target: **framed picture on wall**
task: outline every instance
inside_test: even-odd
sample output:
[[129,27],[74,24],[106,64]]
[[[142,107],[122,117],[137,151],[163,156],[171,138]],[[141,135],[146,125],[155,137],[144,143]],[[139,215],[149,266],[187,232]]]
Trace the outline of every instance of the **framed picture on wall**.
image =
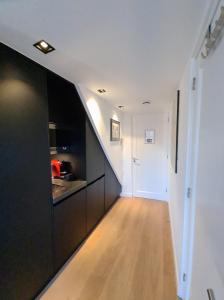
[[178,146],[179,128],[179,116],[180,98],[180,92],[178,89],[177,94],[177,99],[173,102],[172,115],[172,134],[171,153],[171,163],[175,173],[178,173]]
[[120,141],[120,122],[112,119],[110,121],[110,140],[113,141]]

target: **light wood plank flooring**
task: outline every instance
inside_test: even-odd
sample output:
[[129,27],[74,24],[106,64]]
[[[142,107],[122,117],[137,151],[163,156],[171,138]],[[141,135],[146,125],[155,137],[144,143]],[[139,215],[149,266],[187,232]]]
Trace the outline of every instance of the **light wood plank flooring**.
[[70,261],[42,296],[40,300],[172,300],[177,299],[176,294],[175,276],[171,240],[170,226],[167,203],[139,198],[121,198],[110,211],[90,236],[82,247]]

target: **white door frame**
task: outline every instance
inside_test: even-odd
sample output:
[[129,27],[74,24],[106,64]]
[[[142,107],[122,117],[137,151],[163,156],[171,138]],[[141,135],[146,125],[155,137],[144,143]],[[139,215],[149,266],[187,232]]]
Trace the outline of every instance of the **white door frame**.
[[[133,114],[131,120],[131,124],[132,140],[132,144],[131,148],[132,156],[131,154],[132,160],[131,166],[132,174],[132,197],[142,197],[150,199],[155,199],[165,201],[169,200],[168,199],[169,192],[168,187],[168,157],[169,131],[169,124],[165,127],[164,132],[166,139],[166,153],[167,157],[166,164],[166,180],[165,184],[167,188],[163,195],[160,197],[159,195],[161,194],[154,194],[150,197],[147,196],[149,195],[142,193],[140,194],[136,193],[135,185],[136,187],[135,179],[136,181],[135,174],[135,163],[136,165],[135,159],[137,158],[138,161],[138,158],[134,155],[136,155],[135,151],[136,147],[136,140],[134,134],[134,117],[139,114]],[[167,111],[167,113],[163,112],[161,112],[161,114],[164,113],[165,117],[166,115],[167,122],[169,122],[169,115]],[[148,112],[143,115],[151,114],[154,112]]]
[[[211,23],[219,5],[222,0],[215,0],[207,4],[207,8],[204,17],[204,23],[201,28],[201,31],[194,49],[191,70],[191,74],[189,80],[189,91],[191,91],[189,95],[189,116],[188,120],[189,124],[188,133],[188,144],[186,166],[185,195],[184,196],[185,201],[184,210],[184,223],[182,247],[181,260],[181,270],[178,289],[178,296],[185,300],[190,300],[190,292],[192,276],[193,251],[195,227],[195,218],[196,196],[197,176],[198,156],[199,144],[200,122],[201,103],[202,99],[203,70],[200,65],[201,57],[201,50],[209,24]],[[192,78],[197,77],[196,89],[196,93],[192,92]],[[190,199],[187,196],[187,190],[189,186],[192,190]],[[183,280],[184,274],[186,274],[186,281]],[[195,130],[195,134],[193,138],[192,134],[193,130]],[[195,124],[193,129],[192,126],[192,121]]]
[[[184,205],[184,217],[183,236],[182,245],[181,266],[181,270],[178,291],[178,296],[185,300],[189,300],[191,283],[192,268],[195,222],[196,191],[197,168],[198,154],[199,143],[200,121],[201,101],[202,79],[202,71],[200,68],[200,59],[192,59],[191,64],[191,68],[189,82],[189,93],[188,98],[189,102],[188,111],[188,134],[187,138],[188,144],[187,148],[186,171]],[[196,80],[195,91],[193,87],[193,80]]]

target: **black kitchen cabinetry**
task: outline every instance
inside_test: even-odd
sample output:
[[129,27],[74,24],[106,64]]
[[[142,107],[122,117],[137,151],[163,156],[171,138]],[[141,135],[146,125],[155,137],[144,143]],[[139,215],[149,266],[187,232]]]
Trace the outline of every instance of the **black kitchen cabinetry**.
[[86,176],[87,182],[88,184],[94,181],[104,175],[105,172],[104,167],[104,154],[94,131],[91,124],[90,124],[89,120],[86,120]]
[[66,261],[72,254],[79,244],[82,242],[86,235],[86,189],[84,189],[67,198],[62,202],[61,202],[54,207],[54,271],[56,272]]
[[[14,300],[21,299],[25,300],[34,298],[56,273],[100,220],[119,195],[121,187],[106,158],[90,122],[74,85],[4,45],[0,44],[0,179],[0,272],[0,299]],[[87,187],[59,202],[53,207],[50,159],[55,159],[71,163],[74,179],[87,180]],[[49,121],[64,134],[59,135],[55,153],[50,156]]]
[[77,131],[80,135],[82,133],[85,126],[85,110],[83,106],[74,84],[70,82],[50,71],[47,71],[48,96],[49,110],[49,122],[52,122],[64,127],[77,129]]
[[30,299],[35,296],[51,277],[53,273],[52,240],[52,222],[51,189],[48,140],[48,110],[46,73],[42,68],[28,59],[0,43],[0,164],[0,189],[1,193],[0,210],[0,298],[9,300],[14,299]]
[[48,99],[49,122],[55,124],[57,133],[56,150],[56,154],[51,155],[51,159],[56,159],[62,161],[66,161],[70,162],[74,179],[80,179],[84,180],[86,177],[86,165],[85,142],[86,144],[85,135],[85,127],[86,113],[76,89],[74,85],[61,77],[47,70]]
[[109,163],[107,159],[105,157],[105,211],[107,211],[115,202],[120,195],[121,191],[121,186]]
[[87,231],[88,233],[92,230],[102,217],[104,214],[104,177],[102,177],[87,187]]

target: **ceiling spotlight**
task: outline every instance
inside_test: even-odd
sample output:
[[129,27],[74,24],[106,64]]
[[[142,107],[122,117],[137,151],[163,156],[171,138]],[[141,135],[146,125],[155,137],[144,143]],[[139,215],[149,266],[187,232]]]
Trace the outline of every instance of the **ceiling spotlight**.
[[33,46],[37,48],[39,50],[45,54],[47,54],[55,50],[55,48],[45,41],[44,40],[40,40],[40,41],[34,44]]
[[104,89],[99,89],[97,90],[100,94],[105,93],[106,93],[106,90]]
[[45,41],[41,41],[40,44],[41,48],[47,49],[49,46],[48,45]]
[[118,109],[123,110],[125,107],[123,105],[119,105],[118,108]]
[[151,101],[146,101],[142,102],[143,105],[147,104],[151,104]]

